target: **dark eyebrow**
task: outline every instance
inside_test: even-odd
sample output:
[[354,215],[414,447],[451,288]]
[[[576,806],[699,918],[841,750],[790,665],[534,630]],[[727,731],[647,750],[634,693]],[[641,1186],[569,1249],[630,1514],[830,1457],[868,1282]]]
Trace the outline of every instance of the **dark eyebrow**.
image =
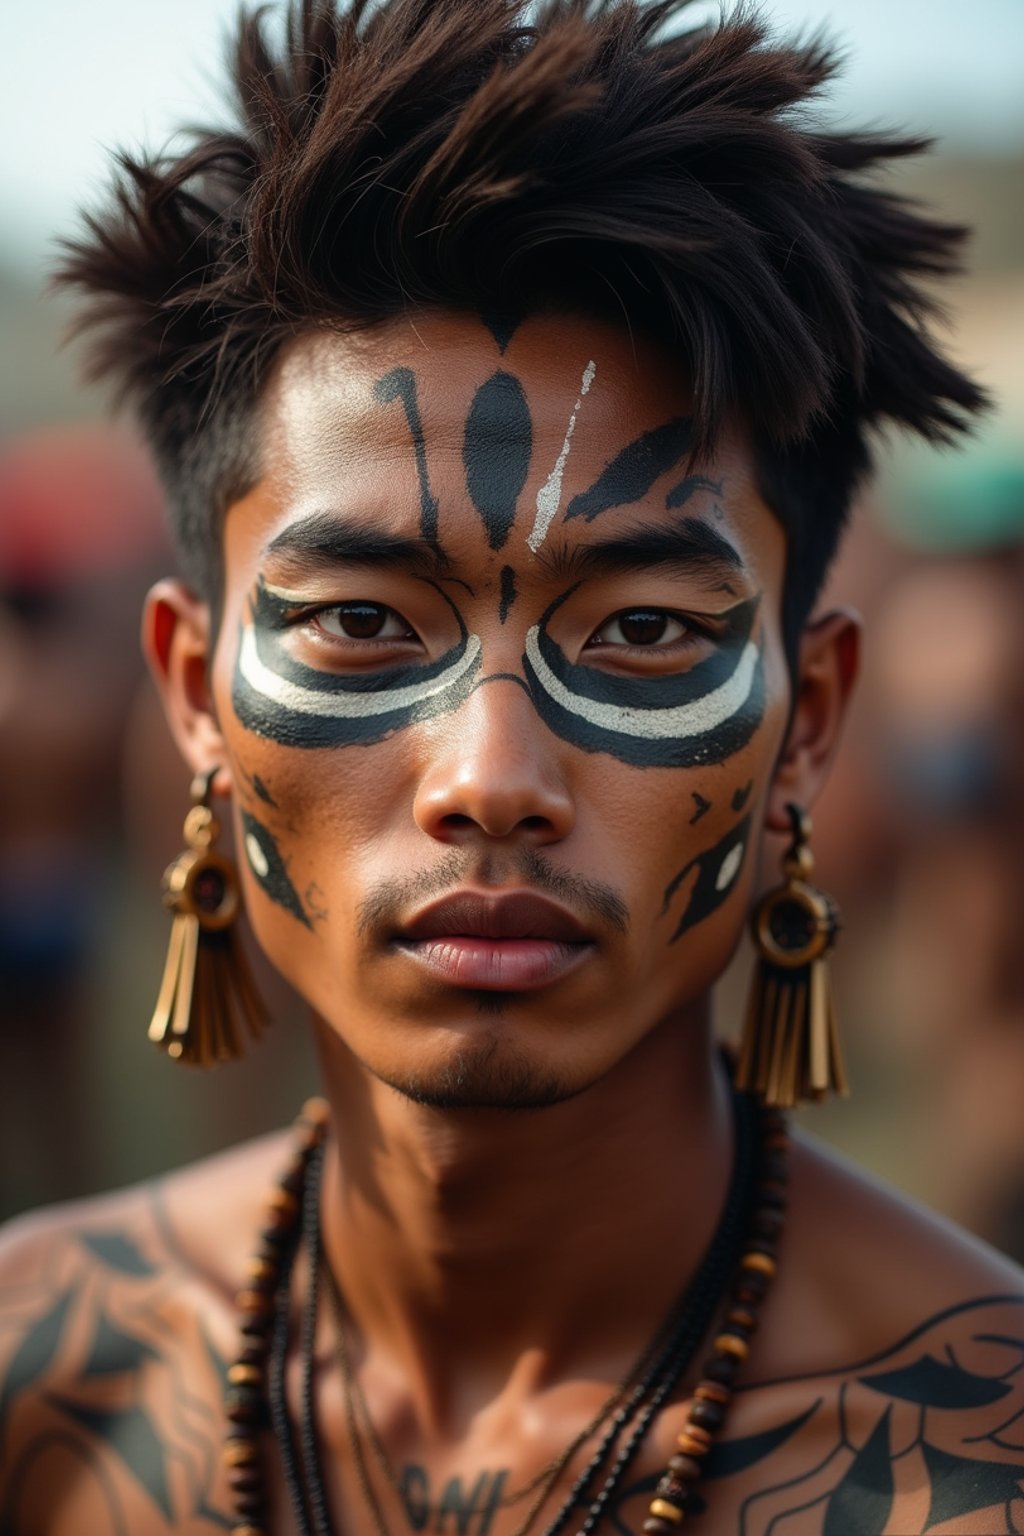
[[442,550],[422,537],[395,535],[348,519],[335,512],[319,511],[286,527],[264,547],[263,557],[287,556],[291,566],[314,574],[325,564],[403,568],[415,574],[436,577],[445,573],[450,563]]
[[639,523],[612,538],[566,547],[547,547],[538,551],[537,558],[547,575],[557,580],[576,580],[593,575],[654,568],[691,575],[696,571],[710,577],[719,576],[727,587],[731,574],[750,575],[738,550],[721,533],[699,518],[681,518],[671,525]]

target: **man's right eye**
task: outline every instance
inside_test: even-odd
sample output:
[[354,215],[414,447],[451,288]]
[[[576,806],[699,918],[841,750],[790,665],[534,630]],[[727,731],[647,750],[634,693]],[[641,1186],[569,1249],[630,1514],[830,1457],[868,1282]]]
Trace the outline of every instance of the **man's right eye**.
[[345,640],[377,640],[416,639],[415,633],[400,615],[385,605],[362,600],[355,600],[320,609],[308,621],[328,637]]

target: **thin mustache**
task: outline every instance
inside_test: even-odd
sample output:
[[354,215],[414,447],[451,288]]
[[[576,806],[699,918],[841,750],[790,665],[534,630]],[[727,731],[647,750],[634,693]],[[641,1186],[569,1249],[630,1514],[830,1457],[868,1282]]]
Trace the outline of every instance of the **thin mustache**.
[[360,936],[395,922],[411,905],[436,896],[445,896],[469,880],[484,885],[508,884],[510,876],[517,875],[521,884],[554,897],[580,917],[593,916],[621,934],[628,930],[629,918],[627,905],[613,886],[557,869],[535,849],[524,849],[509,859],[491,857],[481,861],[468,852],[454,850],[429,869],[402,878],[381,881],[357,907],[357,930]]

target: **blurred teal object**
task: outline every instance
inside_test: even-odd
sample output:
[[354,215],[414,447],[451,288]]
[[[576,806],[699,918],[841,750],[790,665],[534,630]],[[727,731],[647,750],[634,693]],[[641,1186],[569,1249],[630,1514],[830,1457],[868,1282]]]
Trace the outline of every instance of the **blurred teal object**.
[[977,442],[961,450],[915,450],[894,457],[891,474],[885,476],[880,518],[890,532],[903,542],[923,551],[946,553],[978,551],[1024,541],[1024,455],[1005,446]]

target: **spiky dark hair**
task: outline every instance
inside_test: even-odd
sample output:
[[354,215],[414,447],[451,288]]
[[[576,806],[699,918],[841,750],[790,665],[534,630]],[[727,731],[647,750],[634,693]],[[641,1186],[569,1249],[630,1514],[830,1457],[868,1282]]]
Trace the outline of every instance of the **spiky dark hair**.
[[273,46],[262,12],[241,18],[232,59],[238,124],[233,131],[198,133],[180,157],[121,158],[112,203],[66,251],[57,279],[89,296],[80,324],[92,332],[89,374],[113,380],[137,408],[167,488],[186,575],[207,597],[217,597],[221,513],[255,476],[256,408],[271,365],[285,340],[314,327],[361,328],[420,307],[520,314],[541,308],[594,311],[670,340],[695,386],[698,440],[708,447],[725,415],[738,414],[753,435],[761,489],[790,536],[784,619],[790,645],[823,579],[856,486],[869,464],[869,430],[890,420],[935,441],[955,438],[983,402],[981,391],[938,353],[928,329],[935,308],[921,280],[953,271],[963,230],[934,222],[865,180],[872,167],[927,147],[920,139],[823,131],[805,118],[806,103],[833,75],[836,58],[820,40],[782,46],[745,6],[713,28],[673,29],[692,0],[380,0],[291,0],[283,41]]

